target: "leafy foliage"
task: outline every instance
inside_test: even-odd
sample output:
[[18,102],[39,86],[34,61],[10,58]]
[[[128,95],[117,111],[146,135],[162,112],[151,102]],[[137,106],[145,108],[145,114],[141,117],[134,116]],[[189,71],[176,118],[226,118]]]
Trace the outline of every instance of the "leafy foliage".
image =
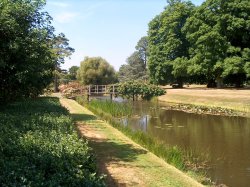
[[[207,79],[212,79],[216,80],[218,85],[222,87],[223,78],[233,75],[240,76],[240,74],[246,74],[245,65],[248,60],[244,59],[242,53],[249,49],[249,35],[248,24],[250,17],[248,13],[250,10],[248,1],[229,0],[225,2],[221,0],[217,1],[212,0],[208,0],[197,8],[193,15],[188,20],[185,29],[187,32],[187,37],[191,44],[190,53],[190,65],[188,71],[192,74],[202,74],[206,75]],[[243,77],[242,83],[245,78]]]
[[144,100],[149,100],[156,96],[164,95],[166,92],[166,91],[155,85],[145,83],[137,82],[126,82],[118,84],[118,86],[117,90],[119,94],[120,95],[129,99],[133,99],[134,100],[139,97],[140,97]]
[[39,98],[35,100],[28,100],[24,102],[18,102],[1,109],[0,116],[0,169],[0,180],[1,186],[104,186],[102,178],[96,176],[96,168],[93,157],[90,153],[90,149],[85,141],[78,138],[77,134],[73,128],[71,119],[68,114],[67,110],[61,107],[57,98]]
[[149,59],[148,66],[150,73],[150,77],[152,82],[160,84],[173,83],[171,82],[178,81],[182,85],[183,78],[187,76],[186,70],[187,64],[186,58],[188,57],[189,42],[188,42],[182,29],[187,19],[191,14],[192,10],[194,9],[194,5],[189,2],[182,2],[178,0],[172,0],[169,4],[161,14],[156,16],[149,24],[148,38],[149,44]]
[[58,38],[66,38],[63,34],[56,36],[54,34],[54,29],[51,25],[52,18],[45,12],[41,12],[46,2],[43,0],[30,1],[26,0],[1,0],[0,7],[0,81],[0,102],[6,102],[20,98],[29,97],[35,97],[42,93],[43,89],[47,87],[52,81],[55,68],[56,62],[62,62],[64,56],[56,49],[60,49],[62,47],[55,44]]
[[143,59],[141,57],[139,52],[137,51],[127,58],[127,64],[124,64],[120,67],[119,72],[119,81],[122,82],[134,80],[143,80],[147,79],[147,75],[146,70]]
[[89,58],[91,57],[85,57],[84,61],[82,61],[79,69],[77,72],[77,78],[82,84],[87,85],[102,85],[111,84],[117,82],[117,79],[115,71],[113,67],[104,59],[100,57],[95,57]]
[[144,80],[148,79],[147,65],[148,47],[148,40],[146,36],[143,36],[138,42],[135,48],[136,48],[136,51],[129,56],[126,61],[127,61],[127,64],[123,64],[120,68],[118,74],[119,81],[122,82],[136,80]]
[[77,72],[79,68],[78,66],[72,66],[69,68],[68,75],[69,73],[69,78],[72,80],[76,80],[77,79],[76,75],[77,77]]
[[249,22],[250,18],[249,14],[250,10],[249,1],[245,0],[206,0],[201,6],[195,7],[189,2],[178,0],[169,0],[168,5],[162,13],[154,18],[149,24],[148,38],[149,42],[149,61],[148,66],[150,73],[151,80],[156,83],[163,84],[174,82],[181,84],[183,80],[190,81],[195,80],[206,81],[208,85],[212,85],[216,82],[218,87],[223,86],[224,79],[225,81],[240,87],[249,75],[249,56],[250,44]]
[[51,45],[47,42],[53,37],[52,33],[53,29],[50,25],[51,18],[45,13],[40,11],[45,2],[41,1],[26,1],[20,0],[16,1],[4,0],[0,2],[0,72],[0,102],[4,102],[12,99],[13,98],[35,96],[39,94],[51,81],[53,68],[53,59],[50,50]]
[[71,56],[71,55],[74,51],[74,49],[69,46],[69,41],[65,36],[63,33],[58,34],[60,35],[54,37],[52,40],[52,54],[53,54],[55,58],[54,66],[54,92],[58,92],[59,91],[58,86],[59,86],[59,82],[58,80],[60,77],[61,70],[59,66],[65,62],[65,58]]

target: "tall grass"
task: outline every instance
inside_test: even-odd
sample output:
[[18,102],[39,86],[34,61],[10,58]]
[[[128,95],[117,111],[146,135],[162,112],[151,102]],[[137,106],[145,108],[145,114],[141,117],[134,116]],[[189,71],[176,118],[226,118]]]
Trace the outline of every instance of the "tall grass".
[[132,114],[132,107],[129,105],[125,103],[111,102],[113,101],[107,100],[92,100],[91,102],[87,103],[87,107],[90,108],[97,110],[98,110],[98,113],[101,113],[102,111],[114,117],[118,117],[131,116]]
[[[105,108],[99,108],[99,106],[103,107],[104,104],[105,106],[105,102],[104,101],[103,105],[98,103],[99,104],[92,104],[86,105],[87,108],[98,115],[103,119],[109,122],[112,126],[116,128],[132,139],[134,141],[150,151],[151,152],[165,160],[167,162],[175,166],[175,167],[184,171],[193,170],[197,170],[199,164],[202,165],[208,160],[203,160],[208,158],[209,157],[205,157],[194,160],[194,151],[188,150],[184,150],[177,146],[170,146],[160,141],[141,131],[135,131],[130,128],[127,126],[122,125],[110,115],[109,110]],[[206,178],[205,176],[200,175],[201,173],[200,171],[199,177],[202,177],[202,180]],[[120,106],[120,103],[119,105],[116,106]],[[114,109],[113,107],[112,112]]]
[[79,139],[73,127],[73,123],[66,109],[60,106],[58,98],[48,98],[45,97],[36,99],[13,103],[0,109],[0,182],[1,186],[104,186],[102,178],[96,175],[96,168],[94,160],[86,141]]

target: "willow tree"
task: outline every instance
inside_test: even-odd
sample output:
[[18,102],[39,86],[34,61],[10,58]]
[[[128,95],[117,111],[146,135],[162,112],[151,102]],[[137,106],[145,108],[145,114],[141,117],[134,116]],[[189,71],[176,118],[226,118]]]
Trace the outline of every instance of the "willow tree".
[[117,78],[116,73],[113,67],[104,59],[100,57],[85,57],[85,59],[81,62],[80,67],[77,72],[77,78],[82,84],[87,85],[95,85],[110,84],[115,83],[117,82]]

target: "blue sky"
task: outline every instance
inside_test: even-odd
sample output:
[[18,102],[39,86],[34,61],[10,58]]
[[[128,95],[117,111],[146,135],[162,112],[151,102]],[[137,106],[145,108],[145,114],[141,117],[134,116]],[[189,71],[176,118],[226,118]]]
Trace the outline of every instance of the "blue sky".
[[[143,36],[147,35],[148,23],[158,14],[163,11],[165,6],[167,5],[166,0],[47,0],[47,4],[45,8],[53,18],[52,24],[55,28],[57,33],[63,32],[70,41],[70,46],[74,48],[75,52],[71,57],[71,59],[66,59],[66,62],[60,67],[67,69],[74,65],[79,66],[81,61],[87,56],[91,57],[96,56],[104,57],[117,71],[121,65],[126,63],[126,58],[132,54],[135,50],[135,47],[139,39]],[[202,0],[191,0],[194,4],[199,5],[204,1]]]

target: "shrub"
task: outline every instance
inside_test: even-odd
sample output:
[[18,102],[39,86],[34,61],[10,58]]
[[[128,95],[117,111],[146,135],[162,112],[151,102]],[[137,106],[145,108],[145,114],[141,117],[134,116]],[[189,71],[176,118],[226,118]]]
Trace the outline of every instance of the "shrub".
[[79,139],[72,125],[72,120],[69,116],[67,110],[61,106],[57,98],[48,98],[45,97],[34,100],[28,100],[24,102],[17,102],[0,109],[0,182],[1,186],[104,186],[102,177],[96,176],[96,168],[94,160],[86,141]]
[[140,97],[144,100],[149,100],[156,96],[164,95],[166,92],[166,91],[159,87],[155,85],[139,82],[134,82],[132,81],[118,84],[118,86],[117,90],[119,94],[120,95],[127,98],[127,99],[131,99],[135,100],[136,98]]

